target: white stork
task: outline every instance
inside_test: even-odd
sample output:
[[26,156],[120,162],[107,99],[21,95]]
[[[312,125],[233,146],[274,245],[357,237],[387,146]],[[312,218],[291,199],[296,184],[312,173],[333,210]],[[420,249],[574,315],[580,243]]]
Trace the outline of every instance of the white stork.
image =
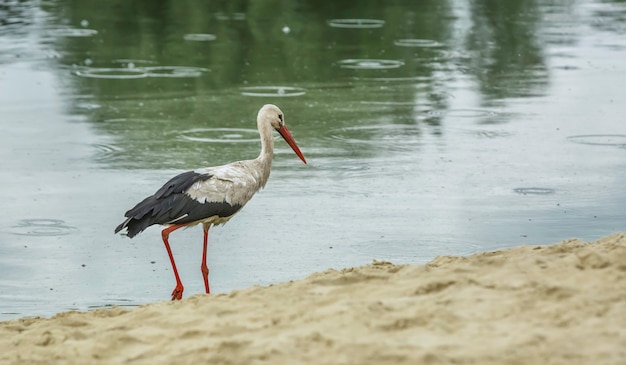
[[210,226],[226,223],[248,202],[257,191],[264,187],[269,177],[273,156],[274,142],[272,131],[276,129],[302,161],[306,164],[305,158],[285,125],[284,114],[276,105],[266,104],[258,111],[257,124],[261,140],[261,152],[256,159],[240,161],[221,166],[202,168],[182,173],[169,180],[153,195],[146,198],[125,213],[126,220],[115,228],[115,233],[127,228],[127,236],[131,238],[152,225],[159,224],[166,226],[162,231],[162,238],[168,253],[176,280],[176,286],[172,293],[172,300],[181,300],[184,288],[178,273],[168,240],[169,234],[179,228],[202,224],[204,232],[204,239],[201,269],[207,294],[210,293],[208,278],[209,269],[206,264],[208,233]]

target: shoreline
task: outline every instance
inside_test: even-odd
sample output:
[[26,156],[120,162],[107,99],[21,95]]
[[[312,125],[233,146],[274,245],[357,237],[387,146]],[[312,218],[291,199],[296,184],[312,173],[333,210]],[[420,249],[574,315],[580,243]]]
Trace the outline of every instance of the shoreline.
[[523,246],[466,256],[440,256],[425,265],[396,265],[382,261],[360,267],[320,272],[301,280],[213,295],[198,294],[176,302],[157,302],[130,309],[116,307],[85,312],[74,311],[59,313],[50,318],[24,318],[0,322],[0,363],[44,364],[51,361],[65,363],[144,363],[148,362],[188,364],[204,361],[223,363],[321,364],[354,363],[366,364],[465,363],[501,364],[520,363],[617,364],[626,361],[626,234],[617,233],[589,243],[573,239],[546,246]]

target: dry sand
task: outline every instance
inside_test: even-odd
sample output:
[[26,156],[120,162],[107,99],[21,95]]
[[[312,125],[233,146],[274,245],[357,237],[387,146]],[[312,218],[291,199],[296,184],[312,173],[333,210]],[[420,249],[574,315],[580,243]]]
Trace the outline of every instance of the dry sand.
[[197,295],[178,302],[160,302],[129,310],[117,308],[87,312],[65,312],[48,319],[36,318],[0,322],[0,363],[21,364],[337,364],[568,364],[626,364],[626,234],[615,234],[593,243],[570,240],[551,246],[524,246],[465,257],[440,256],[425,266],[397,265],[379,261],[364,267],[318,273],[303,280],[266,287],[255,287],[225,295]]

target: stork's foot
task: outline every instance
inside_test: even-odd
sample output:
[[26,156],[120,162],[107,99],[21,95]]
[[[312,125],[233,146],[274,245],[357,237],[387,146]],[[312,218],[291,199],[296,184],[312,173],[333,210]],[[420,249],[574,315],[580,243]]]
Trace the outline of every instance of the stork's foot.
[[184,288],[182,284],[177,284],[177,285],[173,291],[172,294],[172,300],[181,300],[183,294]]

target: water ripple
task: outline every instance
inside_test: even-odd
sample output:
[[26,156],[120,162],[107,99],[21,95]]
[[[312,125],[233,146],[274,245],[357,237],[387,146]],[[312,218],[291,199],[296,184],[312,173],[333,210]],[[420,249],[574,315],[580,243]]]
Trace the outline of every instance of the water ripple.
[[517,188],[513,189],[513,191],[519,194],[526,195],[547,195],[552,194],[556,191],[555,190],[550,188],[532,187],[525,187],[521,188]]
[[37,236],[54,236],[67,235],[77,231],[77,227],[67,226],[63,220],[51,219],[26,219],[21,221],[15,226],[9,228],[8,232],[16,235]]
[[339,66],[343,68],[358,69],[389,69],[398,68],[404,65],[403,61],[396,60],[378,59],[346,59],[338,62]]
[[297,87],[281,86],[253,86],[251,87],[244,87],[240,89],[244,91],[240,93],[245,96],[264,97],[286,97],[301,96],[306,94],[306,89]]
[[412,106],[410,107],[416,106],[418,102],[416,101],[406,101],[408,102],[400,101],[362,101],[359,103],[367,105],[372,105],[393,106]]
[[364,81],[385,82],[429,82],[432,78],[425,76],[408,76],[404,77],[353,77],[354,80]]
[[92,146],[97,152],[96,160],[107,160],[122,150],[121,148],[112,145],[104,144],[93,144]]
[[426,114],[433,116],[443,116],[443,115],[456,117],[463,118],[475,118],[489,116],[494,116],[499,114],[493,110],[484,109],[464,108],[466,109],[460,109],[438,110],[431,110]]
[[510,132],[502,131],[479,130],[474,132],[477,137],[484,138],[493,138],[508,137],[512,135]]
[[148,76],[148,73],[144,70],[140,68],[81,68],[81,69],[74,71],[74,75],[86,78],[109,79],[133,79],[144,78]]
[[581,144],[601,146],[611,146],[623,148],[626,148],[626,135],[618,134],[601,134],[597,135],[580,135],[570,136],[566,138],[571,142]]
[[372,19],[332,19],[327,21],[327,24],[332,27],[339,28],[358,28],[362,29],[373,28],[379,28],[384,26],[385,22],[384,20]]
[[[150,77],[163,78],[191,78],[199,77],[205,72],[209,71],[207,68],[180,66],[163,66],[135,67],[134,62],[128,62],[127,67],[113,68],[104,68],[84,67],[74,71],[74,75],[87,78],[110,79],[134,79]],[[126,60],[116,60],[119,61],[128,61]]]
[[196,128],[178,132],[180,138],[193,142],[214,143],[251,143],[260,141],[257,129],[231,128]]
[[394,41],[394,45],[404,47],[415,47],[426,48],[441,47],[444,45],[434,40],[424,39],[399,39]]

